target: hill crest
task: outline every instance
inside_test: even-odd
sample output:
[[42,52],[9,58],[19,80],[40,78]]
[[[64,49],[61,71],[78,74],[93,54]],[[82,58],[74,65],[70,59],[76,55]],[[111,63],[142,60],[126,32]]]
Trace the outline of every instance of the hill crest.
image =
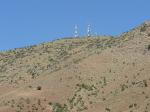
[[51,42],[44,43],[30,47],[18,49],[0,53],[0,112],[14,112],[18,111],[25,112],[27,111],[44,112],[100,112],[98,111],[107,112],[129,112],[133,111],[137,112],[150,110],[149,104],[150,104],[149,95],[150,89],[148,88],[150,84],[149,68],[150,64],[150,34],[150,24],[147,22],[130,31],[123,34],[118,38],[114,38],[110,36],[104,37],[75,38],[71,39],[62,39]]

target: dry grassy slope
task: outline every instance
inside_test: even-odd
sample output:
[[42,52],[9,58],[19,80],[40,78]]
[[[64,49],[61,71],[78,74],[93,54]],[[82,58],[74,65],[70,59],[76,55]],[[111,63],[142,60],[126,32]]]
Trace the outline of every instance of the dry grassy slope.
[[[104,37],[98,37],[70,39],[64,39],[27,48],[19,49],[1,53],[0,56],[0,64],[1,68],[0,77],[0,112],[83,112],[150,112],[150,88],[149,90],[150,82],[150,68],[149,70],[150,62],[150,48],[148,46],[150,43],[150,23],[146,22],[140,26],[120,36],[120,38]],[[42,90],[36,90],[39,85]]]
[[35,78],[39,75],[48,70],[52,70],[51,71],[55,70],[60,63],[64,60],[68,59],[70,57],[83,52],[90,49],[90,47],[87,46],[91,44],[91,46],[92,47],[94,43],[103,43],[100,41],[106,41],[106,42],[110,40],[109,38],[104,39],[98,38],[92,39],[88,38],[90,39],[66,39],[58,40],[54,42],[46,43],[44,43],[38,46],[36,46],[25,48],[13,50],[6,52],[1,53],[0,56],[0,65],[1,77],[1,82],[6,81],[10,83],[12,83],[16,82],[16,83],[21,80],[25,81],[26,79],[26,75],[27,77],[31,76],[31,78]]

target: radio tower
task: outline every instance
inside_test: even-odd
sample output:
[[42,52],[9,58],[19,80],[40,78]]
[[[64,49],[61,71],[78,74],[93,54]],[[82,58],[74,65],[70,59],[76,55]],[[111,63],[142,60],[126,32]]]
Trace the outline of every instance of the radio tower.
[[91,25],[88,25],[87,30],[87,36],[90,37],[91,37]]
[[78,26],[76,24],[75,27],[74,37],[79,37],[78,30]]

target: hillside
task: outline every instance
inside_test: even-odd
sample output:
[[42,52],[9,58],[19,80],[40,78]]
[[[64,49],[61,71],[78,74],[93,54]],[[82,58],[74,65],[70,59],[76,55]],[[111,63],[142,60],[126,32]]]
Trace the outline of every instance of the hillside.
[[150,112],[150,74],[150,68],[150,22],[145,22],[139,26],[117,37],[105,36],[82,38],[69,38],[56,40],[52,42],[43,43],[39,45],[2,52],[0,54],[0,112]]

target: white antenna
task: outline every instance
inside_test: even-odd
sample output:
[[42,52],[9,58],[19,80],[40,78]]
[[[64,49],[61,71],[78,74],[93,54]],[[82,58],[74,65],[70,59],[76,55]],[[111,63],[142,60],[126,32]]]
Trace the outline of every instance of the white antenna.
[[91,25],[88,25],[87,30],[87,36],[90,37],[91,37]]
[[74,37],[79,37],[78,30],[78,26],[76,24],[75,27]]

